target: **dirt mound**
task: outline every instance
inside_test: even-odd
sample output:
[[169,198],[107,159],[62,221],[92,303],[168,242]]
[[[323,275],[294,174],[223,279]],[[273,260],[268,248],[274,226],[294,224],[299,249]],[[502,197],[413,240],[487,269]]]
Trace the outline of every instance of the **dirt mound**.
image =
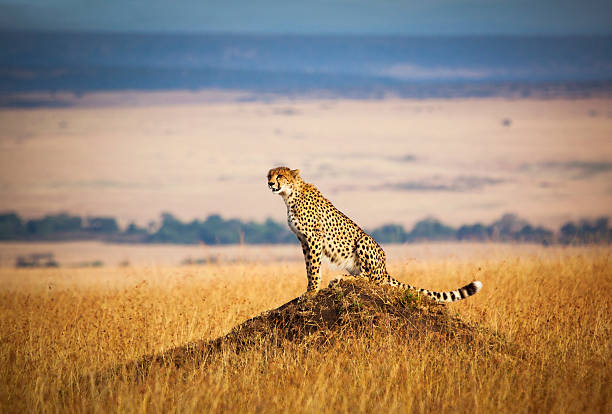
[[145,378],[153,366],[178,367],[200,365],[211,361],[217,356],[227,352],[239,353],[254,347],[283,347],[290,344],[303,345],[302,350],[329,345],[341,340],[359,337],[373,337],[378,333],[389,335],[400,335],[404,338],[417,338],[423,335],[434,334],[450,340],[457,345],[474,346],[486,351],[511,351],[505,341],[487,330],[465,322],[450,314],[445,306],[434,302],[428,298],[417,296],[412,292],[386,286],[378,286],[365,281],[342,281],[333,288],[324,289],[313,295],[306,295],[297,298],[273,310],[268,311],[237,326],[226,335],[211,341],[198,341],[167,350],[161,354],[146,356],[121,368],[124,373],[126,369],[141,378]]

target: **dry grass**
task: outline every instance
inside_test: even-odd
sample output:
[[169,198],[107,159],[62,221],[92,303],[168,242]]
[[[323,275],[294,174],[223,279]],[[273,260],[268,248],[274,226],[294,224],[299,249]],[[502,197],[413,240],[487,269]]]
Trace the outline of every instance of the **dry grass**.
[[[381,289],[347,285],[340,291],[322,292],[320,297],[294,302],[286,307],[266,315],[232,331],[235,326],[269,309],[275,308],[301,294],[306,281],[302,264],[235,265],[192,267],[22,270],[0,269],[0,370],[0,410],[4,412],[48,411],[239,412],[327,412],[331,411],[404,412],[612,412],[611,274],[610,248],[587,250],[561,249],[502,260],[438,260],[390,265],[396,278],[429,288],[447,289],[477,277],[486,285],[479,295],[443,309]],[[178,365],[171,357],[152,365],[156,355],[175,355],[186,344],[208,344],[231,331],[224,343],[198,361],[184,354]],[[331,308],[336,316],[327,319],[311,316]],[[288,328],[304,327],[299,335],[287,336]]]

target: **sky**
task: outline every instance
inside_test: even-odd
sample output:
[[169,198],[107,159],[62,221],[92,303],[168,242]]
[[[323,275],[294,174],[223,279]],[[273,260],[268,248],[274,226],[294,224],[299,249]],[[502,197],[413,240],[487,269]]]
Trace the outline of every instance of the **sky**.
[[0,30],[40,30],[162,32],[200,32],[279,33],[314,34],[318,33],[400,35],[479,35],[488,34],[521,35],[537,35],[612,34],[612,2],[608,0],[442,0],[412,1],[390,0],[314,0],[302,1],[272,0],[149,0],[145,1],[123,0],[0,0]]

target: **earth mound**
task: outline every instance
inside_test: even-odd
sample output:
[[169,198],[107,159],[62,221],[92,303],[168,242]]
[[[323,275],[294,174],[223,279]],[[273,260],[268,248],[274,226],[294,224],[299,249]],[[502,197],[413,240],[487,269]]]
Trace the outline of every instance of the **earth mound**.
[[230,352],[237,354],[254,347],[279,348],[295,345],[306,351],[314,346],[319,348],[353,338],[374,337],[379,334],[388,335],[399,335],[406,339],[434,334],[454,345],[478,348],[481,352],[495,351],[513,354],[511,347],[499,336],[485,329],[463,321],[456,316],[451,315],[446,307],[411,291],[405,291],[388,286],[379,286],[364,280],[348,281],[344,280],[334,287],[323,289],[315,294],[301,296],[277,308],[263,313],[237,326],[226,335],[210,341],[198,341],[170,349],[156,355],[149,355],[122,367],[124,373],[131,372],[141,379],[145,378],[154,366],[181,367],[205,364],[212,361],[216,356]]

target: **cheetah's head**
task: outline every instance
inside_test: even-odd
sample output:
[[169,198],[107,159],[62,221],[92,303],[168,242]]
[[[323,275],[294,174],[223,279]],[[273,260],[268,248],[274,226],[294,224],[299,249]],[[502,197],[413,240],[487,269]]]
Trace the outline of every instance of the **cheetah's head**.
[[277,167],[272,169],[268,173],[268,185],[273,193],[288,196],[293,192],[301,179],[299,175],[299,169],[292,170],[286,167]]

